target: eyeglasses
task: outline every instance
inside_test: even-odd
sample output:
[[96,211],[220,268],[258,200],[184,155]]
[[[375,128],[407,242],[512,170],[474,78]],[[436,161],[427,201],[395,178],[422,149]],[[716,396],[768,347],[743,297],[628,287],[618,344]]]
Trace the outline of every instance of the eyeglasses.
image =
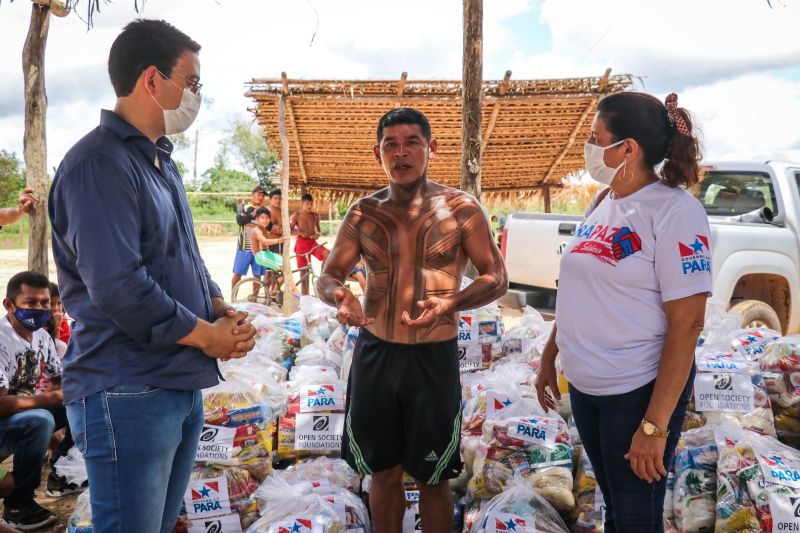
[[[186,76],[176,72],[173,73],[181,77],[185,80],[186,87],[190,89],[194,94],[199,94],[201,90],[203,85],[199,82]],[[162,72],[160,70],[156,69],[162,77],[169,80],[169,77]]]

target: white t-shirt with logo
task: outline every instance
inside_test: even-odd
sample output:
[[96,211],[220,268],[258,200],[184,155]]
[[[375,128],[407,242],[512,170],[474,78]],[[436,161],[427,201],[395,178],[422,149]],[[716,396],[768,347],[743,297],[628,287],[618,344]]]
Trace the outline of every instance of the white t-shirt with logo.
[[55,343],[45,329],[40,329],[32,333],[32,341],[28,342],[15,331],[8,317],[0,317],[0,388],[9,389],[9,394],[32,395],[41,375],[43,369],[47,378],[58,377],[61,373],[61,362],[57,354]]
[[701,293],[712,293],[712,279],[708,219],[701,204],[687,191],[656,182],[624,198],[614,199],[610,193],[583,222],[562,254],[556,307],[557,339],[564,375],[579,390],[590,395],[611,395],[629,392],[656,379],[666,331],[666,317],[662,303]]

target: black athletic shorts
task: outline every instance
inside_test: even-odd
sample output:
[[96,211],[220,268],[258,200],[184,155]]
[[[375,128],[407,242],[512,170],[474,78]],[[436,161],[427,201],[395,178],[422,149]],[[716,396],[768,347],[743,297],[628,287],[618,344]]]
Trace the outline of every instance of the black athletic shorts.
[[461,395],[457,339],[433,343],[409,345],[386,342],[362,328],[355,346],[347,390],[347,411],[342,446],[343,457],[352,468],[364,475],[401,465],[403,470],[420,482],[432,485],[459,476],[462,466],[460,457]]

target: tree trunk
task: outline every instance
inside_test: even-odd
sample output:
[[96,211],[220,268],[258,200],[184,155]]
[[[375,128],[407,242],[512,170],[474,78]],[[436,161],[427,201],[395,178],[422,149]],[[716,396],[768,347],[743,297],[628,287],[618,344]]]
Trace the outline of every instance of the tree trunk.
[[31,20],[23,51],[23,62],[25,109],[24,156],[28,186],[32,188],[39,201],[30,211],[30,230],[28,248],[28,269],[48,275],[47,216],[47,182],[46,117],[47,99],[45,90],[44,69],[45,50],[49,26],[49,8],[32,4]]
[[[289,220],[289,172],[290,166],[289,141],[286,129],[286,107],[285,96],[281,95],[279,99],[278,116],[279,135],[281,140],[281,186],[282,196],[281,203],[283,235],[291,235],[291,230]],[[296,311],[297,307],[293,293],[296,289],[293,278],[290,257],[291,240],[283,244],[283,274],[284,278],[283,291],[283,308],[285,316],[289,316]]]
[[[481,196],[481,160],[482,86],[482,0],[463,0],[463,41],[462,96],[462,145],[460,186],[462,190],[471,194],[480,202]],[[473,279],[477,278],[477,270],[470,262],[464,274]]]

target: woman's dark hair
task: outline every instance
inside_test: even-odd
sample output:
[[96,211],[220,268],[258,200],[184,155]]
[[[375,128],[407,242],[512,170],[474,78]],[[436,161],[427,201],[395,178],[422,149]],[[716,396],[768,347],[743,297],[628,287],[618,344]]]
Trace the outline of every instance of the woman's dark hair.
[[50,282],[49,285],[49,289],[51,298],[55,296],[56,297],[60,297],[60,293],[58,285],[56,283]]
[[407,125],[419,125],[423,135],[429,142],[431,139],[431,130],[429,121],[423,113],[413,108],[395,108],[386,113],[380,118],[377,129],[377,142],[380,143],[383,137],[383,132],[384,128],[400,124]]
[[684,135],[678,131],[664,104],[652,95],[638,92],[621,92],[603,98],[598,105],[598,114],[614,138],[614,142],[628,138],[635,139],[644,153],[645,163],[652,168],[665,161],[660,173],[663,182],[671,187],[683,186],[688,188],[696,184],[702,175],[699,164],[701,154],[699,142],[694,132],[690,114],[685,108],[676,108],[673,113],[679,113],[686,125],[688,134]]
[[186,51],[197,53],[201,49],[199,44],[170,24],[162,20],[139,19],[128,24],[114,41],[109,54],[108,67],[109,75],[117,97],[130,96],[141,73],[150,66],[155,66],[164,76],[169,76],[179,57]]

